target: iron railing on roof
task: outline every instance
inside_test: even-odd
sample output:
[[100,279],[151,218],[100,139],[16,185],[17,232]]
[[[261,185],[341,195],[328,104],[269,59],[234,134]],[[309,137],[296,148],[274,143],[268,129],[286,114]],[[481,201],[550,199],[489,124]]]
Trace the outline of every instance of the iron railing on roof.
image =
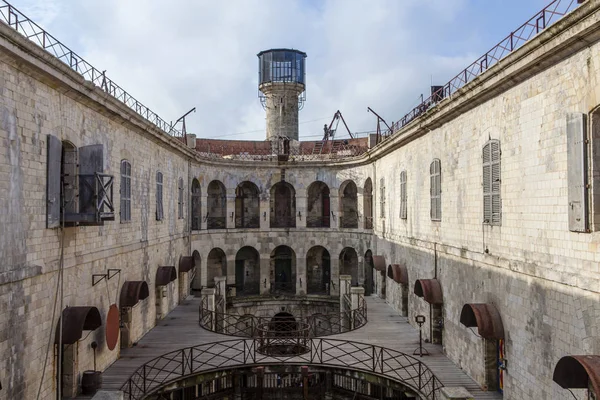
[[16,8],[4,0],[0,0],[0,20],[32,42],[39,46],[61,61],[84,78],[123,103],[128,107],[169,135],[181,137],[182,133],[174,128],[171,123],[166,122],[155,113],[132,96],[125,90],[107,77],[105,72],[96,68],[30,19]]
[[271,355],[260,352],[261,338],[233,340],[203,344],[173,351],[155,358],[140,366],[121,387],[125,400],[143,399],[166,387],[191,376],[227,369],[265,365],[299,365],[349,368],[356,371],[380,375],[408,386],[426,400],[433,400],[441,398],[439,392],[443,385],[424,362],[410,355],[394,350],[370,344],[334,339],[306,339],[306,351],[301,354]]
[[450,96],[492,67],[505,57],[521,47],[532,38],[552,25],[579,6],[581,0],[554,0],[548,5],[522,25],[512,32],[490,50],[476,60],[447,83],[432,93],[430,97],[424,100],[398,121],[391,124],[389,129],[383,135],[390,136],[435,106],[445,98]]

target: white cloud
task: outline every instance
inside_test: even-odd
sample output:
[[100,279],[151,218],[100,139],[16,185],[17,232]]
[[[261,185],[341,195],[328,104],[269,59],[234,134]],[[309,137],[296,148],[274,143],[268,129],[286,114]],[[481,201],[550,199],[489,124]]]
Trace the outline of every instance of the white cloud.
[[[51,33],[56,29],[61,33],[60,40],[77,51],[100,70],[107,69],[107,75],[166,120],[174,120],[194,106],[198,110],[187,119],[187,129],[203,137],[264,140],[265,116],[257,97],[257,53],[265,48],[292,47],[307,52],[307,102],[300,115],[300,129],[302,136],[322,135],[322,125],[328,123],[336,110],[341,110],[352,131],[375,129],[375,117],[365,111],[369,105],[391,122],[400,118],[413,106],[420,93],[428,90],[431,75],[435,76],[435,83],[442,84],[477,57],[472,54],[449,56],[452,52],[438,46],[466,4],[466,0],[382,0],[378,1],[322,0],[300,1],[242,0],[223,2],[174,0],[168,2],[155,0],[89,0],[82,2],[29,0],[21,7],[26,14],[36,14]],[[225,135],[256,130],[261,131],[235,136]]]

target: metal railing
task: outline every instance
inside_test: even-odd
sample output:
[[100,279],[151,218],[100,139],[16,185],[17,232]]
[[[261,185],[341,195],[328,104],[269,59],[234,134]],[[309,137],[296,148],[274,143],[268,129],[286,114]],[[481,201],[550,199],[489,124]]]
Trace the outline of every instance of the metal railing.
[[580,5],[576,0],[555,0],[511,33],[491,49],[458,74],[447,83],[434,92],[430,97],[424,100],[398,121],[391,124],[389,129],[383,135],[389,136],[402,128],[454,93],[475,79],[508,55],[521,47],[536,35],[543,31]]
[[126,91],[106,76],[105,71],[100,71],[30,19],[13,6],[4,0],[0,0],[0,20],[9,26],[29,40],[42,48],[99,88],[123,103],[128,107],[166,133],[173,136],[181,137],[182,133],[174,128],[172,124],[165,121],[154,112],[137,100]]
[[206,218],[207,225],[207,229],[225,229],[226,227],[226,217],[210,217],[210,216]]
[[256,295],[260,295],[260,283],[258,282],[253,282],[251,283],[247,283],[239,284],[235,285],[236,291],[235,297],[252,296]]
[[186,378],[205,373],[244,366],[277,365],[283,364],[348,368],[353,370],[366,372],[399,382],[418,393],[424,399],[433,400],[440,398],[439,391],[444,386],[428,367],[417,358],[395,350],[369,344],[349,341],[329,339],[306,339],[307,348],[305,353],[279,356],[264,354],[259,351],[260,339],[243,339],[203,344],[173,351],[155,358],[139,367],[119,389],[124,392],[125,399],[132,400],[143,399],[164,387]]
[[272,320],[267,323],[262,323],[257,326],[257,336],[255,343],[259,347],[255,350],[265,355],[276,356],[282,356],[306,353],[309,349],[309,338],[311,327],[306,323],[287,320]]
[[273,228],[295,228],[296,226],[296,218],[293,214],[292,216],[280,216],[272,217],[270,220],[270,227]]
[[260,226],[260,218],[258,214],[257,215],[247,216],[236,216],[235,221],[235,227],[238,228],[259,228]]
[[364,229],[373,229],[373,217],[365,217],[364,220]]
[[330,286],[329,282],[315,282],[309,281],[307,284],[307,294],[314,294],[329,295],[330,293]]
[[340,228],[358,228],[358,214],[354,213],[347,215],[342,215],[340,218]]
[[296,287],[295,282],[271,282],[270,285],[270,294],[274,295],[295,294],[296,292]]
[[307,215],[306,220],[306,226],[312,228],[329,228],[330,226],[330,219],[331,219],[329,215],[321,216],[323,215]]
[[[356,309],[325,314],[315,314],[308,316],[304,316],[296,317],[293,323],[298,324],[310,326],[308,337],[320,337],[349,332],[361,328],[368,322],[367,315],[367,305],[364,298],[360,296],[358,306]],[[241,315],[209,310],[205,301],[201,303],[199,310],[199,325],[204,329],[225,335],[250,338],[254,338],[259,335],[258,327],[266,324],[273,323],[273,317],[261,317],[250,314]]]

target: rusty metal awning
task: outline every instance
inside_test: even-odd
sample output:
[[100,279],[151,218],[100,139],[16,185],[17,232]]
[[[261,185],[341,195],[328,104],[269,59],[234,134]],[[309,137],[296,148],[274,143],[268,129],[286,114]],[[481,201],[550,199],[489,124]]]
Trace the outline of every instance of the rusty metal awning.
[[188,272],[194,268],[195,268],[195,261],[193,257],[194,256],[180,256],[179,263],[179,273]]
[[95,307],[91,306],[77,306],[75,307],[68,307],[63,310],[62,315],[57,325],[55,339],[55,344],[59,344],[59,331],[62,322],[62,344],[75,344],[82,336],[82,331],[93,331],[102,325],[102,322],[99,310]]
[[558,362],[554,370],[553,376],[553,380],[563,388],[567,389],[586,389],[590,387],[598,394],[600,394],[600,355],[575,355],[562,357]]
[[136,305],[140,300],[146,299],[149,295],[149,291],[148,284],[144,281],[125,281],[121,289],[119,305],[121,308],[126,307],[132,307]]
[[373,265],[375,269],[384,273],[385,273],[386,269],[386,262],[384,256],[374,255],[376,256],[372,256],[373,261]]
[[177,274],[176,270],[174,266],[159,266],[157,270],[155,286],[164,286],[177,279]]
[[387,272],[387,277],[393,279],[394,279],[394,274],[393,270],[392,265],[388,265]]
[[437,279],[420,279],[416,280],[414,288],[414,294],[420,297],[424,298],[425,301],[431,304],[439,305],[443,304],[443,299],[442,295],[441,286]]
[[393,278],[395,282],[403,285],[407,285],[408,283],[408,275],[406,266],[402,264],[393,264],[391,265],[392,269],[392,272]]
[[485,303],[486,304],[465,304],[462,309],[460,317],[460,323],[467,327],[477,327],[480,336],[486,339],[504,339],[504,330],[502,320],[500,314],[494,305]]

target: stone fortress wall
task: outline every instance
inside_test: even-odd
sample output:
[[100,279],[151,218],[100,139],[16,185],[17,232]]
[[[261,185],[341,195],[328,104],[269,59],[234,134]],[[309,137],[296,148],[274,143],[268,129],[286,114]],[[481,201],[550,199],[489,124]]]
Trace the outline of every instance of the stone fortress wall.
[[[415,314],[426,315],[425,337],[432,341],[431,306],[412,291],[416,280],[438,278],[443,296],[440,319],[436,320],[446,354],[482,385],[486,385],[485,341],[458,321],[465,303],[490,303],[498,309],[504,326],[507,369],[504,374],[504,396],[509,399],[567,399],[570,395],[552,381],[552,370],[560,357],[573,354],[600,354],[600,274],[598,261],[597,154],[598,119],[594,113],[600,102],[599,1],[589,0],[576,11],[415,122],[356,159],[326,163],[252,163],[205,160],[181,142],[170,137],[4,25],[0,25],[0,81],[2,116],[0,134],[5,151],[0,153],[1,258],[0,281],[0,398],[35,398],[45,359],[48,365],[41,398],[52,398],[55,392],[56,363],[52,349],[46,359],[46,347],[57,326],[51,324],[60,257],[60,230],[46,228],[47,135],[52,135],[75,146],[103,144],[104,172],[115,176],[115,220],[100,226],[67,227],[64,238],[64,306],[97,306],[104,321],[109,305],[116,302],[124,281],[147,281],[150,296],[134,307],[134,342],[155,325],[157,309],[168,312],[188,293],[189,285],[208,285],[207,256],[213,248],[221,248],[226,255],[228,283],[235,280],[235,255],[244,246],[253,246],[260,254],[260,282],[270,275],[270,255],[279,244],[293,248],[296,260],[296,294],[303,294],[308,250],[323,245],[330,252],[332,280],[339,272],[339,255],[346,246],[356,250],[359,265],[357,283],[367,284],[365,253],[384,256],[387,264],[404,264],[408,273],[408,321],[414,325]],[[567,112],[587,115],[589,137],[590,232],[570,232],[568,205]],[[501,152],[501,225],[483,224],[482,151],[490,139],[499,140]],[[193,230],[189,219],[192,180],[200,182],[201,206],[206,212],[208,187],[213,180],[221,181],[226,191],[225,229],[209,230],[203,217],[199,229]],[[270,228],[270,188],[282,179],[282,168],[287,182],[296,190],[295,228]],[[94,368],[91,341],[97,341],[97,369],[102,370],[119,357],[119,346],[110,352],[105,345],[104,325],[73,345],[78,372]],[[236,187],[243,181],[252,181],[259,189],[260,228],[234,228]],[[330,228],[306,228],[307,188],[317,180],[329,186],[332,217]],[[154,286],[158,266],[178,266],[180,256],[190,256],[196,250],[200,256],[199,267],[167,285],[164,299]],[[349,179],[358,187],[359,228],[339,228],[340,186]],[[132,163],[132,221],[120,223],[119,184],[121,160]],[[435,158],[441,161],[441,221],[430,220],[430,165]],[[374,270],[372,278],[379,294],[401,311],[401,290],[396,283]],[[369,177],[373,186],[373,229],[364,229],[364,187]],[[163,172],[163,220],[156,220],[156,171]],[[401,219],[399,173],[407,171],[407,217]],[[92,274],[104,274],[109,267],[122,270],[116,277],[92,287]],[[178,179],[184,180],[184,216],[178,217]]]

